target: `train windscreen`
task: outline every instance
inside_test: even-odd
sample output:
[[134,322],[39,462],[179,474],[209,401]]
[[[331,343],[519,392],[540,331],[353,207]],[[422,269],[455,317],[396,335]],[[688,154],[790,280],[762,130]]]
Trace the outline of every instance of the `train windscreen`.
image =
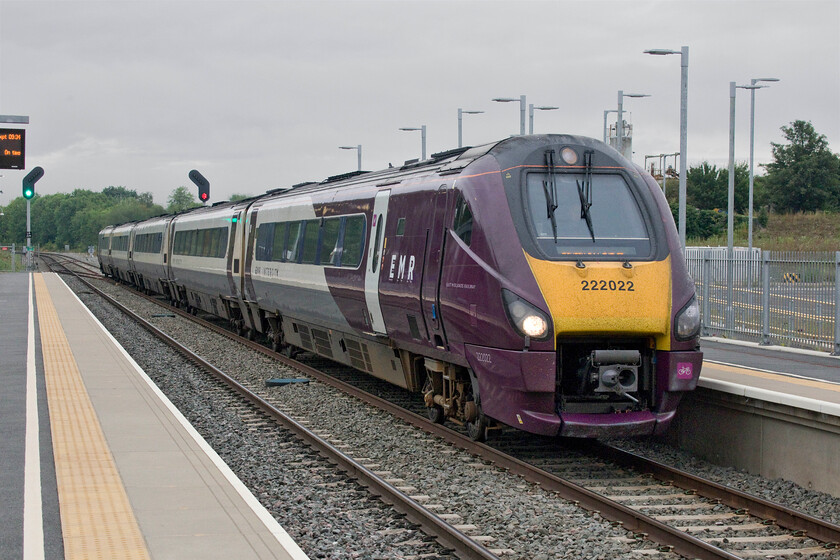
[[550,259],[571,259],[588,258],[611,259],[650,258],[651,252],[650,233],[639,205],[622,175],[608,174],[529,173],[526,180],[525,197],[531,230],[541,251]]

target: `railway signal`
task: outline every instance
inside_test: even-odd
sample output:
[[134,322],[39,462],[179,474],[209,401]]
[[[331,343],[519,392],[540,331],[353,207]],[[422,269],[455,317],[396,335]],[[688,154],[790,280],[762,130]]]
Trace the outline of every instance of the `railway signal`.
[[43,176],[44,172],[42,167],[39,166],[32,169],[24,178],[22,182],[22,194],[25,199],[29,200],[33,198],[35,193],[35,183]]
[[203,203],[209,201],[209,191],[210,187],[209,182],[201,173],[196,170],[191,170],[189,173],[189,178],[198,188],[199,200]]

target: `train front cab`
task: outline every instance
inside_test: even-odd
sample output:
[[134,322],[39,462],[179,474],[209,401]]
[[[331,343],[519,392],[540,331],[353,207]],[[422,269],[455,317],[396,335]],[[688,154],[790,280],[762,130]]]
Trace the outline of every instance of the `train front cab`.
[[[666,429],[673,417],[682,392],[695,389],[703,354],[696,350],[699,319],[693,289],[677,241],[676,229],[661,191],[614,151],[593,140],[559,137],[566,142],[545,142],[508,169],[500,158],[501,176],[519,242],[520,255],[497,259],[502,283],[500,296],[509,322],[520,335],[519,349],[465,344],[465,355],[478,381],[482,412],[502,422],[533,433],[578,437],[616,437],[656,434]],[[522,266],[529,271],[533,281],[508,282]],[[496,251],[507,242],[501,235],[492,241]],[[494,230],[504,230],[496,220],[496,227],[484,232],[492,238]]]

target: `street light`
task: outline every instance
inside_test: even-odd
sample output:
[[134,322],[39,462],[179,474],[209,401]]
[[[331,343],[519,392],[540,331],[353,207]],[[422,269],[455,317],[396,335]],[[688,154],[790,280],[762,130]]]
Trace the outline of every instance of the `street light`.
[[560,107],[550,106],[536,106],[532,104],[529,104],[529,134],[534,134],[534,110],[542,110],[546,111],[551,110],[556,110]]
[[687,163],[687,106],[689,46],[682,46],[680,51],[665,49],[652,49],[644,51],[646,54],[657,55],[681,54],[681,83],[680,88],[681,92],[680,115],[680,155],[679,192],[679,210],[678,215],[680,242],[684,252],[686,241],[686,208],[687,174],[686,167]]
[[607,119],[608,113],[617,112],[617,110],[604,110],[604,114],[603,137],[603,141],[606,145],[608,142],[608,138]]
[[[754,163],[754,131],[755,109],[755,89],[751,89],[750,139],[749,185],[748,216],[748,244],[749,254],[752,255],[753,239],[753,196],[754,174],[753,161]],[[777,78],[760,78],[756,79],[751,79],[750,85],[755,86],[757,82],[776,82],[781,81]]]
[[422,125],[421,127],[403,127],[398,130],[405,131],[421,131],[421,161],[424,161],[426,158],[426,125]]
[[526,96],[522,95],[518,98],[495,98],[491,101],[500,102],[511,102],[520,101],[520,135],[525,135],[526,105]]
[[484,113],[484,111],[464,110],[462,108],[458,108],[458,146],[460,149],[463,145],[462,138],[462,114],[479,114]]
[[339,149],[348,150],[357,150],[358,167],[358,171],[362,171],[362,145],[355,146],[340,146]]
[[765,87],[756,85],[738,86],[734,81],[730,83],[729,155],[728,174],[727,239],[727,306],[726,329],[734,329],[733,303],[734,245],[734,154],[735,130],[735,107],[736,89],[748,89],[753,90]]
[[[616,149],[624,156],[623,137],[624,132],[623,121],[623,97],[629,97],[634,98],[649,97],[649,94],[624,93],[624,90],[619,90],[618,93],[617,139],[616,144]],[[624,157],[628,159],[632,159],[632,150],[630,155]]]

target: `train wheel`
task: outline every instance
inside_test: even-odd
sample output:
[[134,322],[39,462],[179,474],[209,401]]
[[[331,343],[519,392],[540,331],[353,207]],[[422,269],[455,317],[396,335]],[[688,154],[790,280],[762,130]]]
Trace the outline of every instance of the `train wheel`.
[[470,421],[466,422],[466,426],[469,437],[474,441],[483,442],[487,440],[487,429],[488,423],[486,417],[481,413],[478,418],[473,422]]
[[434,406],[426,408],[428,418],[433,422],[439,424],[443,424],[445,419],[444,411],[442,407],[436,405]]

